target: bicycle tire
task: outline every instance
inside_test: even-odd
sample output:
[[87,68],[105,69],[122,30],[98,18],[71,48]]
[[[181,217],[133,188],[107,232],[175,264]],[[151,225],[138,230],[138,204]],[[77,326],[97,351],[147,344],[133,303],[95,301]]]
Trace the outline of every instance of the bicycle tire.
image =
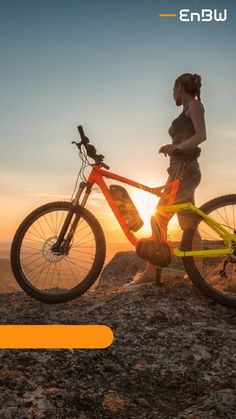
[[[227,289],[227,287],[221,279],[219,281],[219,285],[217,285],[217,280],[211,278],[210,274],[208,275],[209,279],[206,279],[207,274],[203,276],[204,271],[200,272],[194,261],[194,257],[183,257],[183,262],[187,273],[192,281],[203,294],[216,302],[229,307],[236,308],[236,286],[233,288],[235,295],[227,294],[220,289],[224,287]],[[231,194],[218,197],[209,201],[199,208],[206,214],[210,216],[215,210],[215,214],[221,214],[220,209],[230,206],[229,209],[236,217],[236,210],[233,208],[236,207],[236,194]],[[185,251],[190,251],[193,247],[193,238],[196,231],[203,220],[203,217],[199,216],[194,216],[193,219],[194,223],[192,228],[184,231],[181,244],[181,249]],[[210,271],[209,266],[212,267],[212,273],[215,269],[214,278],[218,277],[221,271],[217,265],[213,265],[217,258],[211,258],[211,263],[208,267],[209,273]],[[235,262],[232,261],[233,279],[235,285],[236,282],[236,269]],[[236,222],[235,224],[235,216],[234,219],[228,226],[231,230],[229,231],[235,230]],[[220,266],[221,262],[218,256],[217,262]],[[222,257],[222,261],[226,259],[226,256]],[[209,281],[215,283],[214,287]],[[205,258],[202,258],[203,262],[205,264]],[[219,287],[219,290],[215,287]],[[232,229],[233,222],[234,224]],[[231,278],[232,280],[232,273]]]
[[[104,265],[106,251],[106,247],[104,234],[100,224],[93,214],[85,208],[80,206],[74,210],[74,214],[80,214],[81,224],[83,220],[94,238],[94,257],[91,268],[80,283],[71,288],[60,291],[40,289],[32,284],[24,271],[23,253],[22,249],[24,244],[24,239],[27,244],[27,237],[30,237],[30,228],[35,228],[35,223],[39,223],[42,229],[42,223],[45,223],[45,217],[50,220],[56,211],[60,214],[67,213],[71,208],[71,204],[65,201],[49,203],[39,207],[27,216],[20,225],[16,232],[12,242],[11,251],[11,267],[16,280],[22,289],[30,296],[42,302],[51,304],[56,303],[63,303],[78,297],[88,290],[94,283],[98,277]],[[30,240],[41,244],[36,244],[38,253],[38,258],[43,257],[45,266],[52,264],[55,261],[54,271],[59,269],[55,267],[57,262],[61,267],[64,261],[65,266],[71,266],[68,261],[69,255],[64,257],[60,256],[59,263],[54,254],[50,257],[50,240],[55,242],[56,236],[50,239],[44,239],[44,235],[41,235],[42,246],[38,237],[37,240]],[[61,282],[63,281],[63,275],[58,272],[58,277]],[[32,259],[31,254],[24,259]],[[80,249],[75,251],[80,255]],[[36,246],[34,242],[32,246]]]

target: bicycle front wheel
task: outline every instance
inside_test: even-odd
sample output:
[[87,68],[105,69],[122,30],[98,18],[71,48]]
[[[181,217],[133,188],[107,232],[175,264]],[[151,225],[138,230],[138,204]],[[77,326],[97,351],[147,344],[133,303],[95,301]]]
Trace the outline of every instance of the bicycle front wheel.
[[[221,304],[236,308],[236,242],[232,242],[232,248],[235,252],[231,255],[211,256],[199,258],[195,257],[184,257],[183,260],[186,271],[190,278],[201,291],[207,296]],[[197,216],[193,229],[184,231],[181,247],[185,251],[190,250],[225,249],[226,245],[218,233],[206,224],[203,218]],[[212,200],[203,205],[200,209],[205,213],[211,217],[223,227],[231,233],[236,234],[236,194],[232,194],[219,197]]]
[[18,229],[13,240],[11,250],[11,262],[12,270],[17,281],[23,290],[28,294],[36,299],[46,303],[60,303],[68,301],[77,297],[89,289],[98,277],[102,269],[105,258],[105,238],[101,227],[99,223],[96,219],[87,209],[80,207],[73,211],[72,222],[76,214],[79,214],[80,218],[70,244],[68,252],[66,254],[53,252],[52,247],[56,242],[59,234],[69,211],[71,211],[71,206],[69,202],[57,202],[44,205],[40,207],[27,216]]

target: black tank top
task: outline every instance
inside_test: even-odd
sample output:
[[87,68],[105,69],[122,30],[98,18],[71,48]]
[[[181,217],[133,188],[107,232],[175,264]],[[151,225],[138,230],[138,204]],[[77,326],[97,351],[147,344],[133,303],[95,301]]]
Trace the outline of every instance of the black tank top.
[[[176,145],[181,143],[182,142],[187,140],[195,134],[195,131],[193,123],[191,119],[185,115],[185,113],[188,108],[190,104],[188,104],[183,110],[177,118],[173,120],[170,127],[168,131],[169,134],[172,139],[172,144]],[[179,160],[174,156],[170,156],[170,165],[168,169],[167,170],[169,174],[175,171],[179,164]],[[194,170],[194,168],[199,169],[199,165],[197,161],[197,159],[195,159],[195,160],[191,162],[191,166]]]
[[172,139],[172,143],[177,145],[178,144],[186,140],[195,134],[193,123],[191,119],[185,115],[185,113],[189,106],[189,104],[188,104],[177,118],[173,120],[168,132]]

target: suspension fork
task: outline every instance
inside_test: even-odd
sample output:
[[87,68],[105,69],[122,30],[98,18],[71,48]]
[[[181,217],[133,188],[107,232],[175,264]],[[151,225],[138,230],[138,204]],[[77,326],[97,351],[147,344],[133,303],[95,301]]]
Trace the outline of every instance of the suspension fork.
[[[79,221],[80,219],[80,214],[76,213],[75,210],[79,205],[83,207],[84,207],[87,201],[92,189],[92,183],[86,182],[81,182],[79,188],[75,197],[71,204],[71,206],[60,231],[57,240],[51,249],[54,254],[68,254],[70,246],[71,241],[73,237]],[[79,201],[83,192],[86,187],[86,189],[83,198],[80,204]],[[74,214],[75,214],[73,222],[68,232],[67,231],[69,227]]]

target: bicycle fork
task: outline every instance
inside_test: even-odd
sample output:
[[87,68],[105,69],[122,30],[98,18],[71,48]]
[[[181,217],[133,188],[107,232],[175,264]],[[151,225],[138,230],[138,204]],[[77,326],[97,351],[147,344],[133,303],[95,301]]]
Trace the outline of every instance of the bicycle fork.
[[[80,219],[80,214],[74,211],[79,206],[84,207],[85,206],[92,189],[92,183],[86,182],[81,182],[78,190],[74,199],[71,203],[71,207],[67,215],[60,231],[57,239],[51,249],[54,255],[60,255],[62,254],[67,255],[70,249],[70,245],[77,227],[78,223]],[[84,195],[80,204],[79,205],[79,201],[81,197],[84,190],[85,190]],[[73,221],[71,225],[72,219],[75,214],[75,216]]]

